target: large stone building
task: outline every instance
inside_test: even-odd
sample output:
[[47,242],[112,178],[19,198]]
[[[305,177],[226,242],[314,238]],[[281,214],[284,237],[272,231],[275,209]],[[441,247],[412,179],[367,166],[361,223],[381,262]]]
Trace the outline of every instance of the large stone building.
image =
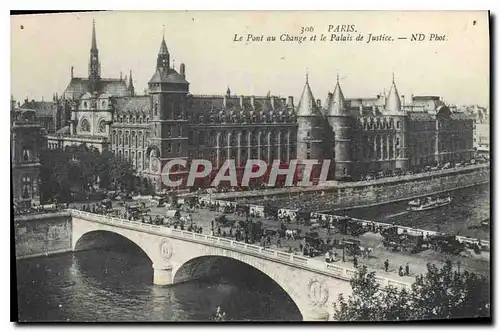
[[341,180],[352,180],[373,172],[381,172],[390,173],[450,162],[470,160],[473,156],[473,120],[464,113],[452,113],[439,97],[431,96],[414,96],[409,106],[403,106],[394,80],[387,96],[383,94],[373,98],[345,98],[338,79],[333,93],[328,94],[324,107],[320,107],[314,98],[307,78],[297,112],[298,122],[298,143],[297,155],[299,159],[315,159],[330,158],[334,161],[330,177]]
[[11,100],[11,152],[12,180],[13,202],[18,207],[29,207],[40,202],[40,194],[39,190],[40,182],[40,152],[46,145],[45,137],[46,133],[40,124],[35,111],[31,109],[16,108],[15,101]]
[[[345,98],[338,79],[333,93],[329,93],[322,108],[320,100],[315,100],[307,77],[299,103],[295,107],[293,97],[283,98],[272,96],[245,96],[232,94],[229,88],[223,95],[194,95],[190,93],[185,64],[181,64],[178,72],[171,63],[169,50],[163,37],[147,92],[143,95],[136,95],[131,71],[129,78],[102,78],[94,24],[92,34],[88,77],[71,77],[69,85],[61,96],[55,98],[55,119],[56,133],[49,136],[49,148],[63,148],[69,145],[85,143],[101,150],[110,150],[132,163],[141,177],[154,179],[159,169],[168,161],[174,159],[211,159],[214,169],[218,169],[227,159],[234,159],[238,168],[248,159],[260,159],[270,163],[275,159],[286,163],[292,159],[332,159],[330,178],[341,180],[352,180],[371,172],[402,170],[455,160],[470,159],[472,152],[472,122],[451,111],[436,97],[414,97],[410,109],[403,107],[394,80],[388,95],[382,94],[374,98],[351,99]],[[171,171],[171,179],[187,174],[185,170],[175,169]]]

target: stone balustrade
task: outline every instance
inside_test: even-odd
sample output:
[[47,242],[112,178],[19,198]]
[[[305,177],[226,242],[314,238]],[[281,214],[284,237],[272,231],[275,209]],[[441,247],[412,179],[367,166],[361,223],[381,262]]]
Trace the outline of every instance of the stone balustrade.
[[[156,234],[203,244],[211,246],[216,246],[224,248],[230,248],[236,251],[290,265],[297,267],[303,268],[329,276],[345,280],[350,280],[355,273],[355,270],[338,265],[317,260],[294,254],[237,241],[230,239],[196,233],[164,226],[153,225],[140,222],[105,216],[77,210],[70,210],[72,215],[87,220],[113,226],[144,231]],[[411,282],[401,281],[397,281],[379,276],[377,278],[382,287],[389,285],[400,288],[407,288],[411,286]]]

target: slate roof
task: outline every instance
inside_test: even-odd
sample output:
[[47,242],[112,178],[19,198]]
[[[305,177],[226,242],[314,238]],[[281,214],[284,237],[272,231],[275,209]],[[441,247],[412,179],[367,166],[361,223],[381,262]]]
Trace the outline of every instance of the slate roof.
[[[192,118],[198,119],[200,116],[204,116],[204,121],[208,121],[212,116],[215,122],[219,121],[224,117],[227,121],[234,117],[238,118],[255,116],[260,122],[264,118],[279,117],[284,116],[288,118],[296,116],[293,108],[286,104],[286,99],[278,97],[264,96],[208,95],[191,95],[188,99],[188,112]],[[274,108],[271,99],[274,98]],[[226,105],[224,108],[224,98],[226,101]],[[243,98],[243,103],[240,102],[240,98]]]
[[145,95],[147,96],[143,96],[125,97],[115,98],[115,105],[117,113],[123,114],[124,113],[131,113],[146,112],[150,112],[151,106],[150,95]]
[[183,75],[181,75],[176,71],[173,69],[166,70],[158,69],[156,71],[150,80],[149,83],[179,83],[188,84]]
[[435,120],[435,116],[430,114],[426,112],[407,112],[408,119],[411,121],[433,121]]
[[53,108],[54,104],[53,102],[41,101],[32,101],[34,100],[26,102],[21,106],[21,108],[26,109],[31,109],[35,111],[38,118],[39,117],[52,117],[53,115]]
[[[125,80],[116,79],[112,78],[102,78],[100,81],[101,84],[100,89],[100,94],[107,93],[114,97],[128,96],[129,94]],[[68,99],[79,99],[83,95],[88,92],[90,92],[90,80],[87,78],[73,77],[70,82],[63,94],[63,98]]]

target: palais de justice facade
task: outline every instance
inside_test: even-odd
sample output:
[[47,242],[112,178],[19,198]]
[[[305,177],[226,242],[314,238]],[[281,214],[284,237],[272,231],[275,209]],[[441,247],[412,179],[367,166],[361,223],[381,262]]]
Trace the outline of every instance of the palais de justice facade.
[[[70,83],[62,95],[54,97],[54,120],[56,132],[48,136],[48,147],[53,149],[83,143],[103,151],[108,149],[132,163],[141,177],[153,179],[158,169],[170,159],[209,159],[217,170],[228,158],[234,159],[237,165],[244,165],[247,159],[262,159],[269,163],[276,159],[286,162],[292,159],[332,159],[330,179],[351,180],[373,171],[390,171],[458,160],[470,160],[473,155],[473,121],[460,113],[454,113],[437,97],[413,97],[411,106],[402,105],[394,80],[388,95],[382,94],[375,98],[345,99],[338,78],[333,93],[329,93],[323,106],[314,97],[307,77],[298,105],[294,104],[293,97],[283,98],[272,96],[239,96],[232,94],[229,87],[224,95],[191,95],[186,77],[186,66],[181,64],[178,72],[171,64],[169,50],[163,37],[146,95],[136,95],[131,71],[129,78],[102,78],[94,24],[92,32],[88,77],[74,77],[72,70]],[[185,170],[171,173],[185,176]],[[160,158],[161,166],[150,161]]]

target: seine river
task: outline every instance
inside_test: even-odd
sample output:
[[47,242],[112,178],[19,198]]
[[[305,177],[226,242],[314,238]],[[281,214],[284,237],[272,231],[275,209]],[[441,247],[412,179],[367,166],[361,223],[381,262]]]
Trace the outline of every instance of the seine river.
[[[153,272],[148,258],[134,248],[128,248],[127,252],[120,250],[78,252],[18,261],[17,276],[19,317],[21,321],[209,321],[219,305],[230,320],[301,320],[301,316],[291,299],[265,277],[239,267],[230,277],[206,279],[168,287],[152,286]],[[345,214],[363,218],[430,229],[440,229],[444,231],[460,231],[460,234],[489,239],[489,229],[468,229],[469,225],[476,225],[490,216],[490,193],[488,185],[452,192],[453,203],[443,208],[415,213],[406,213],[407,202],[363,209],[344,211]]]
[[217,278],[201,280],[165,287],[152,285],[153,273],[149,259],[140,252],[91,250],[86,251],[18,261],[17,275],[18,281],[18,312],[20,321],[204,321],[212,319],[218,305],[230,320],[301,320],[301,316],[292,301],[278,286],[272,283],[265,277],[239,267],[233,274],[234,278],[230,279]]
[[409,226],[422,229],[446,232],[459,232],[459,235],[469,236],[486,240],[490,240],[490,228],[486,227],[474,228],[484,220],[490,218],[490,189],[489,184],[454,191],[449,193],[453,200],[451,204],[437,209],[417,212],[407,212],[408,201],[406,201],[367,208],[340,211],[336,211],[335,214],[348,215],[354,217],[387,223],[394,223],[397,225]]

